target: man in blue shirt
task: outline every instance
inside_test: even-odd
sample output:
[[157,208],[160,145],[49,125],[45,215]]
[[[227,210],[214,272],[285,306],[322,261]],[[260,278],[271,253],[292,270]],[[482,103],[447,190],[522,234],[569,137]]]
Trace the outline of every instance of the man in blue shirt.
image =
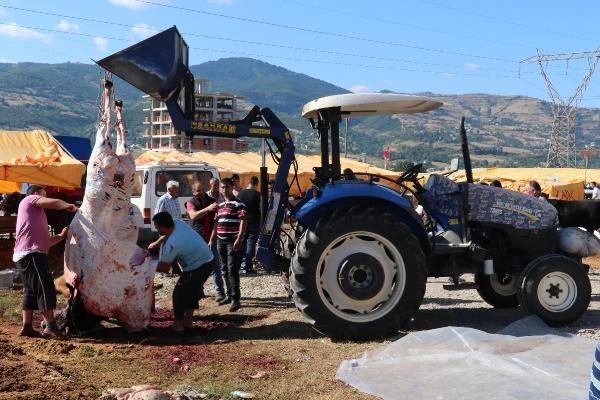
[[182,270],[182,274],[176,284],[172,295],[174,318],[174,329],[177,333],[194,327],[192,319],[194,310],[199,309],[199,301],[202,296],[202,289],[213,269],[213,254],[203,238],[186,223],[179,220],[174,220],[168,212],[160,212],[153,216],[154,225],[161,236],[166,238],[162,245],[157,270],[161,272],[169,272],[174,262],[178,263]]

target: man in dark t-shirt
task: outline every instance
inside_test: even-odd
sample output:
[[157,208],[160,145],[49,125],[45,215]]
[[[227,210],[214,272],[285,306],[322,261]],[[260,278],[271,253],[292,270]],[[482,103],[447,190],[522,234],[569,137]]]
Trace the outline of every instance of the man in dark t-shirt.
[[246,233],[244,239],[244,243],[242,246],[244,253],[241,264],[241,268],[243,268],[247,274],[255,274],[256,272],[253,266],[253,262],[256,252],[256,246],[260,230],[260,194],[257,190],[259,181],[258,177],[252,176],[250,179],[250,183],[246,189],[240,191],[238,197],[242,203],[244,203],[246,207],[246,218],[247,224]]
[[[204,192],[204,188],[201,182],[197,181],[192,186],[192,200],[186,203],[186,209],[190,218],[192,228],[209,243],[215,220],[215,216],[219,206],[214,199]],[[214,269],[212,273],[214,286],[216,293],[215,301],[219,302],[225,299],[225,295],[219,257],[216,246],[212,246],[212,250],[214,258]]]

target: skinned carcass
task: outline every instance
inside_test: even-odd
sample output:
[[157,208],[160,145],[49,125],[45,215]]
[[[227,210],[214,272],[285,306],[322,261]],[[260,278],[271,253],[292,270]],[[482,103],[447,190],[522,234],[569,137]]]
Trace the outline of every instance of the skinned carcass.
[[82,205],[71,223],[65,249],[65,282],[74,289],[74,295],[84,307],[86,312],[101,317],[114,318],[122,322],[129,331],[138,331],[148,327],[153,299],[153,285],[155,266],[146,256],[146,252],[136,245],[138,229],[133,216],[130,199],[133,188],[135,165],[133,156],[128,150],[125,143],[125,130],[121,115],[121,102],[115,102],[117,145],[116,152],[109,141],[110,119],[110,95],[112,84],[106,80],[103,97],[103,114],[97,130],[95,145],[88,164],[85,194]]

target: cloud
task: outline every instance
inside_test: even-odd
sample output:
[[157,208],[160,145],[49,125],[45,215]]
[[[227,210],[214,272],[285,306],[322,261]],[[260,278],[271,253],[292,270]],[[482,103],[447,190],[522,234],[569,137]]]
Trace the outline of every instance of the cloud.
[[79,32],[79,25],[75,23],[71,23],[63,19],[61,19],[61,20],[57,26],[57,27],[60,31],[67,32]]
[[3,17],[7,16],[8,14],[6,10],[2,7],[0,5],[0,18]]
[[447,78],[451,79],[455,76],[452,73],[446,72],[442,74],[442,76]]
[[371,90],[371,88],[367,86],[363,85],[355,85],[350,88],[350,92],[351,91],[355,93],[361,93],[370,92]]
[[23,27],[15,23],[8,23],[10,24],[0,25],[0,35],[8,36],[15,38],[23,38],[39,40],[46,44],[50,43],[52,39],[49,35],[42,33],[32,29]]
[[116,6],[119,6],[128,8],[134,10],[141,9],[146,4],[133,0],[107,0],[111,3]]
[[157,33],[159,30],[154,27],[147,24],[141,23],[136,23],[131,29],[132,32],[138,37],[143,39],[151,36]]
[[233,4],[233,0],[207,0],[207,3],[212,4],[226,5],[230,5]]
[[102,37],[94,37],[94,43],[99,51],[106,51],[108,48],[108,40]]
[[465,68],[472,70],[477,70],[481,68],[480,65],[472,63],[466,63],[465,66]]
[[15,62],[11,60],[10,59],[2,58],[1,58],[0,56],[0,63],[8,63],[12,64]]

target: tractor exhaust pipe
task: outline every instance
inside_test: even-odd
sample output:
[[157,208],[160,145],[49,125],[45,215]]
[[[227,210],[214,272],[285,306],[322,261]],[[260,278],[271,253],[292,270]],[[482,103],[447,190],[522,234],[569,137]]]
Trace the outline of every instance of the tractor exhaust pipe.
[[468,145],[467,134],[465,127],[465,119],[464,115],[461,119],[460,131],[462,148],[463,157],[465,168],[466,177],[468,183],[473,183],[473,179],[472,168],[469,149]]

